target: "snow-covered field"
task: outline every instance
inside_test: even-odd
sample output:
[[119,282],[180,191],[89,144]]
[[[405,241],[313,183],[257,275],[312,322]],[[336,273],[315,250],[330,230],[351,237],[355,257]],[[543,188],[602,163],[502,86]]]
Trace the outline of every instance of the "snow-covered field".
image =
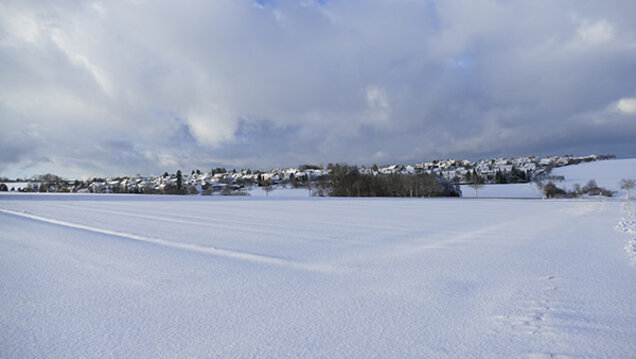
[[0,358],[127,357],[131,358],[184,357],[331,357],[522,358],[632,358],[636,356],[636,226],[632,202],[579,200],[544,201],[536,200],[396,199],[243,198],[104,195],[48,195],[0,194]]
[[[544,193],[533,183],[520,183],[518,184],[486,184],[479,188],[478,191],[477,197],[482,198],[542,198]],[[462,196],[468,198],[475,197],[475,193],[474,189],[468,185],[461,185]]]

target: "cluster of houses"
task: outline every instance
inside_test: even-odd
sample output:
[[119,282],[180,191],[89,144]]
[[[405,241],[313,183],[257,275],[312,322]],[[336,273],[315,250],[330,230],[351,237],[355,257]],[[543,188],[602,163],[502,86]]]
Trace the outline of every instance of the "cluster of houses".
[[420,173],[437,174],[452,182],[462,183],[469,174],[476,173],[487,182],[495,183],[497,172],[507,176],[514,172],[522,173],[526,181],[530,181],[533,176],[549,169],[587,162],[616,158],[612,155],[597,155],[593,154],[586,156],[571,156],[573,155],[544,157],[532,156],[507,158],[483,159],[473,162],[466,160],[460,160],[450,159],[419,163],[412,165],[395,165],[379,168],[364,168],[360,170],[366,173],[380,173],[389,174],[394,173],[413,174]]
[[[277,186],[311,187],[317,183],[326,180],[330,167],[304,165],[298,168],[274,169],[269,171],[233,170],[229,171],[219,168],[206,172],[196,170],[189,173],[164,174],[156,177],[148,177],[140,176],[68,181],[53,175],[40,176],[17,189],[6,182],[6,189],[35,192],[116,193],[152,193],[219,194],[246,194],[251,187],[258,186],[268,189]],[[524,181],[529,181],[534,176],[551,168],[606,159],[615,158],[611,155],[593,155],[578,157],[569,155],[563,156],[538,157],[534,156],[507,158],[499,158],[474,161],[450,159],[419,163],[412,165],[399,165],[363,167],[357,169],[363,174],[415,174],[422,173],[435,174],[455,183],[464,183],[469,176],[477,174],[487,182],[498,183],[498,176],[518,175]]]

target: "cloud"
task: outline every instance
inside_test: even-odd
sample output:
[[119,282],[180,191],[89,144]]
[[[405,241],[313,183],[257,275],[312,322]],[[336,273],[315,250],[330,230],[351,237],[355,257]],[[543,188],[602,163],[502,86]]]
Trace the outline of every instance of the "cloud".
[[362,120],[374,125],[380,125],[389,123],[390,119],[390,106],[387,93],[384,89],[376,86],[370,86],[365,89],[365,94],[368,110],[365,114]]
[[62,35],[61,36],[57,30],[51,34],[51,40],[66,56],[71,63],[81,68],[91,75],[99,87],[103,90],[105,94],[110,95],[112,94],[112,87],[109,79],[104,70],[92,62],[84,55],[73,50],[68,44]]
[[600,20],[592,23],[585,21],[582,22],[577,30],[578,37],[583,41],[588,43],[595,44],[604,43],[610,41],[614,38],[614,29],[612,25],[605,19]]
[[623,98],[616,103],[616,108],[620,113],[624,114],[635,115],[636,113],[636,98]]
[[[593,2],[565,1],[500,2],[487,0],[413,1],[361,0],[296,1],[242,0],[196,1],[180,4],[165,0],[116,2],[84,1],[8,1],[0,5],[0,174],[16,177],[50,170],[67,176],[151,173],[217,166],[256,167],[289,166],[307,162],[345,162],[367,164],[377,161],[416,162],[441,157],[559,153],[577,147],[584,152],[609,147],[636,133],[629,121],[634,112],[633,98],[636,88],[633,60],[636,56],[636,28],[630,15],[636,12],[634,1]],[[617,155],[636,156],[636,150],[623,146]]]

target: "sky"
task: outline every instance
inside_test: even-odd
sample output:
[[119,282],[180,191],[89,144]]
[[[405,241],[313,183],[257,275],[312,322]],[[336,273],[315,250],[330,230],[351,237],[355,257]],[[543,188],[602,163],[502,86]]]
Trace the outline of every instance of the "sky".
[[257,0],[131,0],[109,1],[56,0],[0,1],[0,175],[12,178],[50,172],[70,178],[143,174],[147,175],[218,167],[263,169],[335,162],[363,165],[419,162],[447,158],[470,159],[527,155],[611,153],[621,157],[636,157],[636,2],[632,0],[601,1],[571,0]]

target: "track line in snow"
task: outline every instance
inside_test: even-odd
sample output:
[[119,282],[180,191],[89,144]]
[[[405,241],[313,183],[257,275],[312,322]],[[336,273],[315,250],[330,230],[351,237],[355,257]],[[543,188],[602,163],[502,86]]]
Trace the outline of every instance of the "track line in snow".
[[[187,225],[202,226],[211,228],[231,230],[231,231],[263,235],[269,235],[273,237],[280,237],[289,236],[289,231],[281,231],[283,227],[264,223],[257,223],[260,227],[256,229],[252,228],[248,228],[244,226],[245,222],[237,220],[220,219],[216,216],[204,217],[185,215],[179,215],[179,214],[168,216],[164,214],[142,214],[128,211],[101,209],[83,206],[81,209],[96,212],[143,219]],[[327,236],[316,235],[303,231],[302,236],[295,235],[294,238],[308,242],[312,241],[317,242],[335,242],[335,239]],[[75,206],[65,205],[56,203],[51,205],[63,208],[74,209],[79,209]],[[366,242],[349,240],[348,243],[361,244],[369,244]]]
[[[342,219],[342,215],[332,214],[333,220],[319,220],[312,218],[304,219],[307,223],[315,225],[342,226],[368,229],[373,228],[379,230],[394,231],[395,225],[382,225],[375,223],[352,223],[349,221],[336,221],[336,219]],[[265,225],[272,228],[287,229],[287,225],[277,225],[267,222],[258,222],[263,220],[263,216],[257,216],[246,213],[241,213],[242,220],[239,220],[234,217],[223,216],[222,212],[211,213],[217,221],[221,221],[231,225],[240,225],[244,224],[244,220],[260,225]],[[190,215],[184,215],[177,213],[171,213],[171,218],[183,218],[189,220],[209,220],[209,217],[202,217]],[[290,223],[296,223],[296,218],[277,217],[277,221],[285,220]],[[98,208],[90,207],[83,205],[82,208],[98,211],[106,211],[102,207]],[[139,215],[128,211],[118,210],[118,214],[130,214],[136,216]],[[68,208],[76,208],[76,206],[66,205],[57,203],[53,205]],[[152,216],[165,216],[165,214],[153,214],[153,212],[146,212]],[[332,212],[339,207],[332,207],[326,212]],[[261,210],[267,210],[266,208]]]
[[329,265],[321,264],[303,263],[281,258],[226,249],[203,246],[195,244],[187,243],[174,242],[158,238],[145,237],[140,235],[97,228],[35,215],[6,209],[0,209],[1,213],[12,215],[61,226],[83,230],[96,233],[109,235],[153,244],[171,248],[190,251],[251,262],[316,272],[334,272],[335,268]]

